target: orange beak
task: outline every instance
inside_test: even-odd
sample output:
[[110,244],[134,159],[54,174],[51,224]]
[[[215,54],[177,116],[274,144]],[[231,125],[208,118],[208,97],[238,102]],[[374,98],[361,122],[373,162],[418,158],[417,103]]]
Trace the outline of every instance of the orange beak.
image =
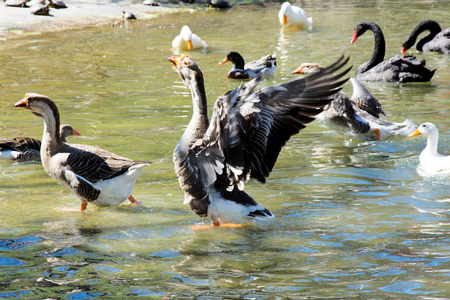
[[15,105],[13,106],[18,107],[28,108],[28,94],[29,93],[25,94],[25,97],[16,103],[15,104]]
[[419,129],[417,129],[412,133],[407,136],[409,137],[413,137],[419,135],[421,135],[421,132],[420,134]]
[[173,56],[168,58],[168,59],[174,66],[174,67],[178,69],[178,63],[184,59],[185,58],[190,56],[186,54],[182,54],[181,56]]
[[300,67],[296,69],[293,71],[292,70],[292,74],[303,74],[303,71],[301,65]]
[[190,40],[188,41],[187,42],[188,50],[193,50],[194,48],[192,44],[192,41]]
[[357,40],[358,36],[356,34],[356,30],[355,28],[353,35],[353,39],[352,37],[351,44],[352,44]]
[[222,61],[217,64],[222,65],[230,61],[228,59],[226,56]]
[[287,23],[287,16],[285,15],[283,15],[282,25],[286,25]]
[[403,54],[407,51],[406,47],[403,47],[401,51],[402,55]]
[[171,56],[173,57],[169,57],[168,59],[174,66],[174,67],[178,69],[178,66],[177,68],[178,63],[181,59],[181,57],[179,56]]
[[73,130],[72,135],[77,136],[81,136],[81,133],[78,131],[74,129]]

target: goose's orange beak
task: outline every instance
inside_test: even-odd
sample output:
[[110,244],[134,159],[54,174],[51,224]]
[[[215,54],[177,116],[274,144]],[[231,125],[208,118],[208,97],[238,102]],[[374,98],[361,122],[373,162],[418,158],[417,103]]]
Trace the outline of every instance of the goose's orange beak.
[[222,61],[217,64],[222,65],[230,61],[228,59],[226,56]]
[[181,56],[173,56],[168,58],[168,59],[174,66],[174,67],[178,69],[178,66],[179,62],[183,60],[185,58],[190,56],[186,54],[182,54]]
[[77,136],[81,136],[81,133],[78,131],[74,129],[73,128],[72,135]]
[[25,94],[25,97],[16,103],[15,104],[15,105],[13,106],[18,107],[28,108],[28,94],[29,93]]
[[168,59],[174,66],[174,67],[178,69],[178,66],[177,68],[178,63],[181,59],[181,57],[179,56],[171,56],[173,57],[169,57]]
[[407,51],[406,47],[403,47],[401,51],[402,55],[403,54]]
[[287,23],[287,16],[285,15],[283,15],[282,25],[286,25]]
[[292,70],[292,74],[303,74],[303,71],[301,65],[300,67],[296,69],[293,71]]
[[419,129],[417,129],[412,133],[407,136],[409,137],[413,137],[419,135],[421,135],[421,132],[420,134]]

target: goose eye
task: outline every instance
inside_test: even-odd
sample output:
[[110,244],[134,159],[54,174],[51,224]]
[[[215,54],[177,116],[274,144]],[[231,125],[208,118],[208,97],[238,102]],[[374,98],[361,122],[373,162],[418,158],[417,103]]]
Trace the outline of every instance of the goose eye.
[[183,61],[184,65],[187,66],[188,64],[188,62],[187,61]]

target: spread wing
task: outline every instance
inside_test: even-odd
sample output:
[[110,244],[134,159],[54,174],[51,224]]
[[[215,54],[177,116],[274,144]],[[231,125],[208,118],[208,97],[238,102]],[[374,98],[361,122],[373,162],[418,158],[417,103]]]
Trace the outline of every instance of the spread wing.
[[[252,177],[264,183],[275,163],[282,148],[292,135],[296,134],[312,121],[332,99],[332,95],[339,91],[341,86],[347,79],[342,80],[343,76],[349,71],[351,67],[336,75],[332,75],[348,62],[348,58],[341,57],[337,62],[319,72],[284,83],[263,88],[253,93],[253,91],[263,75],[219,97],[215,104],[213,114],[210,125],[203,139],[194,144],[192,148],[195,152],[199,162],[199,166],[203,179],[208,179],[205,183],[210,184],[214,182],[216,186],[227,186],[231,188],[237,185],[242,191],[244,182]],[[222,164],[221,173],[215,170]]]

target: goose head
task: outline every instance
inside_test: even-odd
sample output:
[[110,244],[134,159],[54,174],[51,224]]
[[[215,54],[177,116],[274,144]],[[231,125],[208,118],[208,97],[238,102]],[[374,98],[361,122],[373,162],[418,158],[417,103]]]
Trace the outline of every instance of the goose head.
[[292,70],[292,74],[310,74],[315,73],[322,69],[324,69],[324,67],[317,63],[302,63],[299,68],[298,68],[293,71]]
[[190,82],[198,81],[199,76],[203,77],[201,70],[192,58],[188,54],[184,54],[180,56],[173,56],[168,59],[174,66],[181,77],[185,85],[190,88]]
[[58,108],[52,100],[46,96],[35,93],[27,93],[23,99],[17,102],[14,106],[16,107],[20,107],[31,110],[32,113],[41,118],[52,117],[59,123],[59,115]]
[[62,124],[60,128],[60,133],[61,137],[65,139],[66,138],[73,135],[77,136],[81,136],[81,133],[73,128],[72,126],[67,124]]

